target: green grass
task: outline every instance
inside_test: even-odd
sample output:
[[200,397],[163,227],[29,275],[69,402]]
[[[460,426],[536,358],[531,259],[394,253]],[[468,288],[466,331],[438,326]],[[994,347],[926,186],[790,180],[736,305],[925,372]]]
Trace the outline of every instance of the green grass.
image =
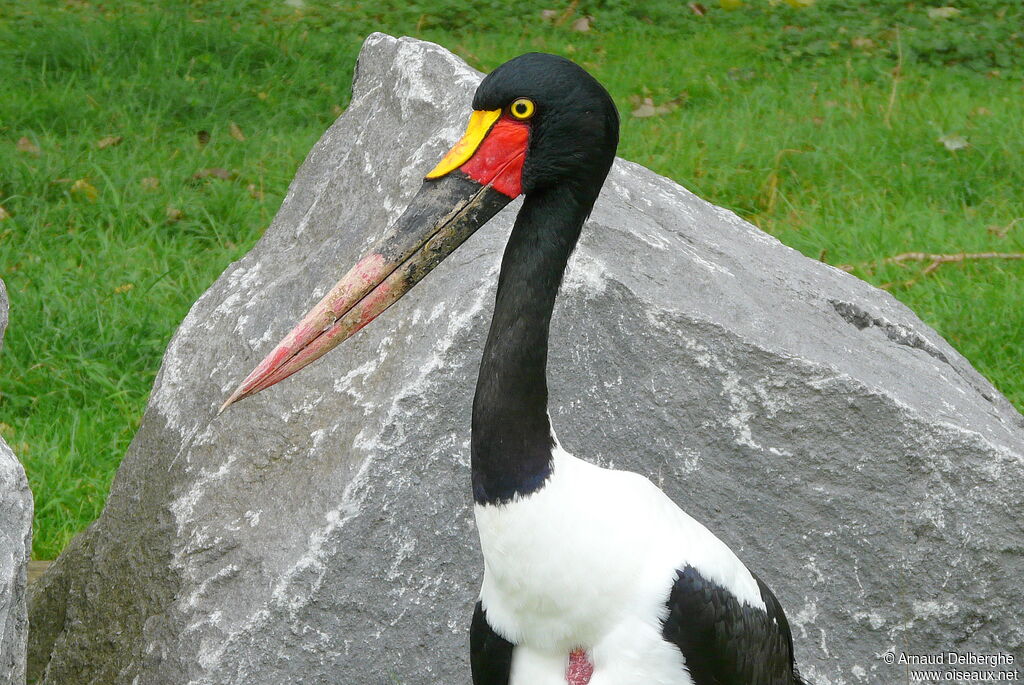
[[[353,63],[363,36],[374,29],[440,41],[484,71],[528,49],[562,53],[583,63],[608,86],[624,115],[621,154],[679,181],[712,202],[731,208],[808,256],[851,267],[858,276],[889,289],[944,335],[1018,405],[1023,406],[1024,261],[987,260],[948,264],[923,275],[924,264],[886,265],[883,258],[903,252],[1024,252],[1024,31],[1024,9],[1012,1],[961,3],[959,17],[930,20],[923,5],[825,0],[805,11],[758,2],[729,13],[710,2],[703,18],[676,1],[628,2],[519,2],[509,17],[506,2],[438,0],[430,3],[225,2],[0,2],[0,204],[11,216],[0,222],[0,273],[10,290],[11,321],[0,362],[0,430],[26,466],[37,502],[35,557],[51,558],[100,512],[113,474],[136,428],[164,348],[191,304],[230,262],[244,254],[268,224],[304,154],[347,102]],[[660,117],[638,118],[629,114],[643,97],[682,104]],[[963,135],[970,147],[950,152],[937,139]],[[572,31],[573,20],[592,14],[591,32]],[[540,20],[544,8],[563,12],[561,23]],[[120,135],[121,144],[100,148],[98,140]],[[235,123],[245,140],[230,135]]]

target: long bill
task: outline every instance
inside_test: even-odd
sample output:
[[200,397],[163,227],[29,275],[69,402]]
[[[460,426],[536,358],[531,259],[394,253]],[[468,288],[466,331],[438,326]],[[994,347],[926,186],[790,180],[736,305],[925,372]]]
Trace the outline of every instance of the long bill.
[[319,358],[364,327],[401,297],[512,199],[489,185],[482,185],[465,175],[456,173],[426,180],[408,208],[370,251],[351,268],[348,272],[244,380],[221,407],[218,414],[232,404],[276,384]]

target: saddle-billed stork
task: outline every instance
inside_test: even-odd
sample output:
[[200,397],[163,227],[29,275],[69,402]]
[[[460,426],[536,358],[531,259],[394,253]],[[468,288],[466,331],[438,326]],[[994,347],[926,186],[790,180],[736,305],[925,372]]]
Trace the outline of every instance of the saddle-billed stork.
[[723,542],[683,511],[644,476],[602,468],[572,456],[559,445],[549,421],[546,376],[549,324],[564,270],[613,161],[618,140],[619,116],[607,91],[579,65],[558,56],[531,52],[509,61],[484,78],[473,98],[473,112],[464,136],[429,174],[407,210],[376,244],[253,371],[220,409],[273,385],[317,359],[373,320],[515,197],[526,195],[502,259],[494,310],[477,384],[472,413],[471,468],[475,514],[484,560],[484,579],[469,633],[474,685],[797,685],[803,682],[795,669],[791,633],[782,608],[770,590]]

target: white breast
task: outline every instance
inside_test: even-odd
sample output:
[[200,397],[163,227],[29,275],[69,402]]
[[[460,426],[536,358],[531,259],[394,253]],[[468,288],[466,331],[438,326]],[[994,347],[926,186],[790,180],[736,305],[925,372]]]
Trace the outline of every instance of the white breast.
[[582,461],[556,446],[552,476],[541,490],[505,505],[478,505],[475,511],[485,564],[481,597],[491,627],[516,645],[512,684],[563,685],[567,654],[575,648],[586,648],[596,668],[590,685],[691,685],[678,649],[661,639],[661,621],[665,613],[665,603],[679,568],[689,565],[733,593],[742,603],[765,609],[755,580],[731,550],[699,523],[686,514],[646,478],[632,473],[604,469]]

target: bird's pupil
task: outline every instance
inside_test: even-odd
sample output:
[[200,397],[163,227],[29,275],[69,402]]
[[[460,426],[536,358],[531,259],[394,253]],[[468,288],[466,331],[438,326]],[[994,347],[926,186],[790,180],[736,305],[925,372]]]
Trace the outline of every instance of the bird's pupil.
[[526,113],[526,108],[525,104],[521,103],[520,103],[516,105],[516,109],[517,113],[521,115]]

